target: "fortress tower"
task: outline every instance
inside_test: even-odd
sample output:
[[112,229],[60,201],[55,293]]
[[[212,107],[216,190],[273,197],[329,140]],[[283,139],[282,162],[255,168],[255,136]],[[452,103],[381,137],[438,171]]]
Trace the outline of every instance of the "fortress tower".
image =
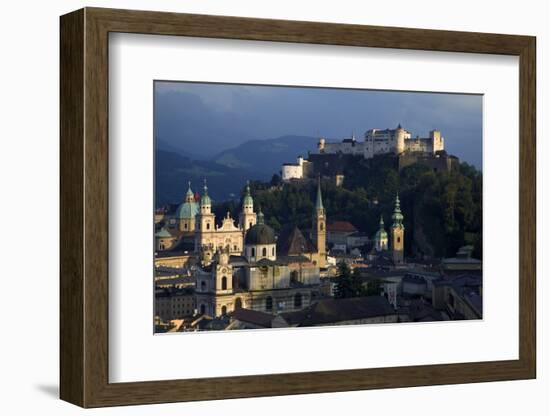
[[397,156],[405,151],[405,131],[402,127],[400,123],[395,131],[395,137],[394,135],[395,144],[394,151]]

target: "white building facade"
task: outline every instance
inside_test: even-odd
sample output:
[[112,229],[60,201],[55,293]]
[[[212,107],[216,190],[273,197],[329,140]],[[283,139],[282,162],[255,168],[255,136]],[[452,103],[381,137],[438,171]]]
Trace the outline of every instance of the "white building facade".
[[349,139],[345,139],[340,142],[327,142],[325,139],[321,138],[318,144],[318,152],[321,154],[325,153],[330,154],[337,153],[359,155],[367,159],[374,157],[375,155],[392,153],[397,155],[405,152],[424,153],[434,154],[438,151],[444,150],[444,139],[439,130],[432,130],[427,138],[413,137],[410,133],[399,125],[396,129],[371,129],[366,132],[364,137],[364,141],[358,141],[354,135]]

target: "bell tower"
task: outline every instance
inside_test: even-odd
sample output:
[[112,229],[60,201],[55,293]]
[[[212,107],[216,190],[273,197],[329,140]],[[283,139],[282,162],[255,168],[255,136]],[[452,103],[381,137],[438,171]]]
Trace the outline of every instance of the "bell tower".
[[404,260],[404,233],[403,216],[401,212],[400,206],[400,202],[398,194],[396,195],[394,211],[392,215],[392,219],[393,221],[391,229],[391,244],[392,254],[393,260],[395,265],[403,264]]
[[247,180],[247,184],[244,198],[243,199],[242,210],[240,214],[239,221],[240,226],[243,231],[244,236],[247,230],[256,224],[257,221],[257,217],[253,210],[253,199],[251,195],[249,183]]
[[203,194],[200,200],[200,206],[199,213],[196,218],[195,248],[196,253],[202,253],[203,247],[212,245],[212,236],[215,231],[215,217],[211,210],[211,200],[208,194],[208,189],[205,178],[204,185]]
[[222,249],[217,252],[214,274],[215,272],[215,291],[217,294],[224,293],[232,293],[233,289],[233,285],[232,278],[233,272],[231,264],[229,262],[229,249]]
[[320,183],[320,177],[319,175],[317,189],[316,202],[313,217],[311,238],[317,249],[318,259],[318,264],[320,268],[326,267],[326,221],[325,210],[323,204]]

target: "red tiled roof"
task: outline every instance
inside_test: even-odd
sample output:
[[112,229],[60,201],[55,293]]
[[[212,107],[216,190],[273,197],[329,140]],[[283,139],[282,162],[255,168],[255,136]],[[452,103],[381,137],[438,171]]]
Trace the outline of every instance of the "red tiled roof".
[[333,232],[356,232],[357,230],[355,226],[349,222],[347,221],[336,221],[329,223],[327,226],[327,230]]

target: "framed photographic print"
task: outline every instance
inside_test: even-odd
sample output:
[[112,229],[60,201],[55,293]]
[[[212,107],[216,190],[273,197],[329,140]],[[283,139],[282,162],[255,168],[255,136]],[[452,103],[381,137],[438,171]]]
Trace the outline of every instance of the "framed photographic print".
[[90,8],[86,8],[61,17],[61,398],[84,407],[91,407],[522,379],[536,377],[535,290],[535,37]]

